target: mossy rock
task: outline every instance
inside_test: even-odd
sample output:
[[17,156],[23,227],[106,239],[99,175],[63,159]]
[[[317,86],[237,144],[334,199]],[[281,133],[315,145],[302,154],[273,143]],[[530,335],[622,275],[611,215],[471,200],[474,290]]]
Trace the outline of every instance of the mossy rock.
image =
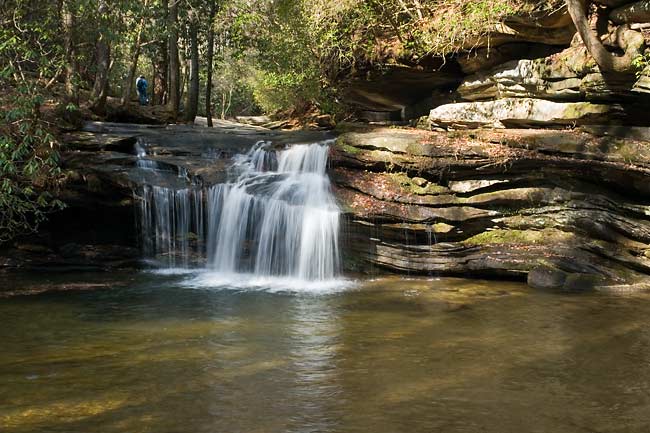
[[570,241],[571,235],[552,229],[548,229],[539,231],[533,230],[510,230],[500,229],[498,230],[487,231],[474,236],[464,241],[465,244],[472,245],[490,245],[499,244],[510,245],[519,244],[524,245],[545,244]]

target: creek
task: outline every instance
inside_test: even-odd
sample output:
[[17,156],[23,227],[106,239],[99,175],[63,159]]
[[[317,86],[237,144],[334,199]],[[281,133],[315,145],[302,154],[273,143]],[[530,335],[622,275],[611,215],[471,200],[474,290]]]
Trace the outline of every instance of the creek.
[[[4,433],[124,431],[185,432],[495,432],[646,432],[650,423],[650,357],[650,296],[561,295],[534,291],[519,283],[449,279],[380,279],[355,282],[354,287],[314,290],[264,287],[194,284],[201,271],[186,274],[134,273],[14,276],[5,281],[0,296],[0,424]],[[14,287],[10,298],[6,287]]]

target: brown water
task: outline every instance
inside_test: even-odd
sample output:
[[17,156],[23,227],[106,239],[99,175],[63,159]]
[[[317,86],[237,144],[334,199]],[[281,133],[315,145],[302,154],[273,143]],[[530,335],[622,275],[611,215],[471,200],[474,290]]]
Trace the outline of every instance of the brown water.
[[[76,275],[71,286],[65,277],[4,278],[0,294],[0,429],[3,433],[42,432],[446,432],[650,432],[650,296],[615,297],[592,295],[569,296],[531,291],[520,284],[446,279],[432,281],[389,279],[360,283],[356,288],[337,293],[273,293],[258,290],[188,289],[181,282],[188,277],[144,275]],[[23,289],[33,292],[54,288],[69,290],[7,296],[7,292]],[[93,290],[79,290],[92,283]]]

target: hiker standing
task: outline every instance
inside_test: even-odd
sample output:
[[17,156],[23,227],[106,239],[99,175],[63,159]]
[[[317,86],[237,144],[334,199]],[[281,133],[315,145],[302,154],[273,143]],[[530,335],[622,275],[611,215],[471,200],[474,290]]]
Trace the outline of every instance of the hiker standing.
[[137,79],[136,83],[136,87],[137,91],[139,97],[140,105],[144,105],[143,106],[148,104],[147,91],[148,83],[143,75],[142,75]]

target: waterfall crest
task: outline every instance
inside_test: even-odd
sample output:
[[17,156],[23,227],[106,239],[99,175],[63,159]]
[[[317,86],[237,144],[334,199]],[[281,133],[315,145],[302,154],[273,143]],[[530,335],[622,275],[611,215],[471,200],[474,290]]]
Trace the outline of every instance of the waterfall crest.
[[229,171],[230,182],[211,186],[179,189],[145,185],[141,191],[140,204],[140,221],[145,253],[162,258],[162,263],[170,267],[186,267],[200,262],[206,269],[223,274],[251,273],[263,277],[288,277],[314,281],[333,279],[339,273],[339,223],[340,211],[331,193],[330,182],[326,172],[330,142],[294,145],[282,150],[274,150],[269,142],[258,142],[246,155],[237,155]]

